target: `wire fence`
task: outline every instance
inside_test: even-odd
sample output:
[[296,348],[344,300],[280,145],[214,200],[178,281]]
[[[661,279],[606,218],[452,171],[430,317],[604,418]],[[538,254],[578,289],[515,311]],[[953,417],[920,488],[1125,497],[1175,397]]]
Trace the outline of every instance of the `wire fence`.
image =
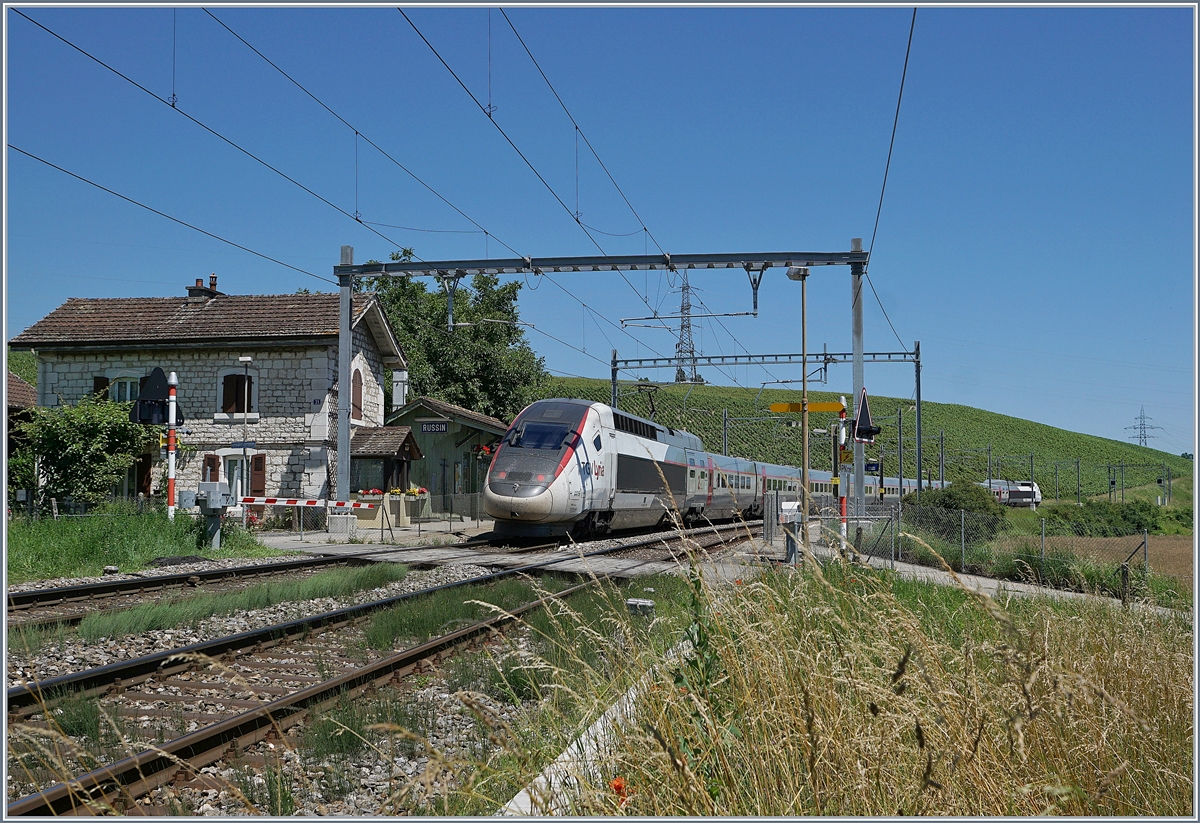
[[842,521],[838,512],[826,507],[819,514],[821,542],[849,554],[867,555],[894,563],[901,562],[940,568],[946,565],[956,571],[1002,579],[1020,580],[1063,589],[1127,596],[1146,586],[1152,571],[1161,576],[1172,577],[1189,586],[1193,571],[1188,537],[1151,535],[1147,532],[1095,524],[1070,523],[1053,518],[1009,519],[965,511],[897,504]]

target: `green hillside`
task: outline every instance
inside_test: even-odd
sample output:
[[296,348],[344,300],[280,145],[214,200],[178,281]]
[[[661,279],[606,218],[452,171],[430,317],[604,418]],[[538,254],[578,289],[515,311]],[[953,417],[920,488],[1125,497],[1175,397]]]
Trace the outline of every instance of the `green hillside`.
[[7,369],[23,379],[28,383],[36,387],[37,383],[37,358],[32,350],[14,350],[9,347],[7,357]]
[[[923,468],[937,477],[939,466],[939,432],[944,431],[946,480],[984,480],[988,473],[987,447],[991,446],[993,477],[1028,480],[1032,452],[1035,478],[1048,501],[1054,498],[1056,461],[1060,498],[1074,500],[1076,493],[1076,460],[1080,460],[1080,496],[1107,495],[1109,476],[1121,483],[1119,466],[1123,461],[1125,489],[1155,487],[1166,466],[1170,469],[1174,503],[1190,503],[1192,462],[1181,457],[1129,443],[1083,434],[967,406],[924,401],[922,410]],[[696,433],[710,450],[722,450],[722,409],[728,409],[729,454],[796,466],[801,458],[801,429],[787,426],[785,420],[799,421],[800,414],[774,415],[767,409],[772,402],[800,402],[800,391],[780,389],[759,390],[707,385],[697,386],[622,382],[619,407],[664,424]],[[903,408],[904,475],[912,477],[916,461],[915,414],[911,400],[873,396],[870,401],[874,422],[884,428],[875,445],[866,447],[869,459],[877,459],[882,448],[885,473],[897,474],[897,410]],[[552,378],[541,393],[545,397],[577,397],[609,402],[611,389],[608,381],[579,378]],[[828,435],[812,435],[810,442],[812,468],[829,470],[833,457]],[[837,414],[810,414],[812,428],[825,428]],[[838,400],[839,393],[810,391],[810,401]],[[1105,464],[1114,464],[1111,475]]]

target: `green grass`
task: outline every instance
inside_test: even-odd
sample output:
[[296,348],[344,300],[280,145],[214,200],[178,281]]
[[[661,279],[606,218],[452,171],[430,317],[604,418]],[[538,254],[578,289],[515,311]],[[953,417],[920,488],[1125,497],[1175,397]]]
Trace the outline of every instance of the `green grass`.
[[187,625],[194,625],[209,617],[265,608],[279,603],[338,597],[385,586],[406,576],[407,568],[401,564],[382,563],[363,567],[330,570],[299,581],[266,583],[238,591],[208,595],[200,595],[183,599],[147,604],[112,614],[88,615],[77,627],[78,635],[85,640],[92,641],[102,638],[114,638]]
[[[414,598],[374,615],[364,631],[367,644],[375,649],[391,649],[399,641],[419,643],[480,621],[494,615],[495,611],[479,604],[483,602],[509,610],[535,599],[535,588],[529,581],[513,577],[506,577],[490,583],[461,586],[442,590],[419,598]],[[547,591],[566,589],[567,583],[546,575],[541,581],[541,587]]]
[[221,549],[217,552],[199,544],[200,525],[190,517],[178,516],[172,522],[162,513],[129,514],[118,507],[112,507],[112,513],[38,520],[15,519],[7,524],[7,569],[9,583],[65,577],[99,576],[105,566],[115,565],[125,572],[144,570],[157,557],[199,554],[212,559],[280,556],[286,554],[263,546],[249,533],[235,526],[223,537]]
[[29,384],[35,387],[37,386],[37,357],[33,350],[21,350],[8,347],[7,369],[15,374]]
[[[1059,491],[1063,500],[1075,499],[1075,459],[1080,459],[1082,495],[1086,497],[1108,490],[1105,463],[1155,464],[1145,469],[1126,468],[1125,476],[1128,487],[1156,484],[1163,462],[1172,467],[1174,501],[1189,504],[1193,462],[1179,456],[1117,440],[1076,433],[1035,422],[962,405],[923,401],[922,434],[928,439],[945,430],[947,480],[985,480],[987,473],[986,446],[992,446],[993,477],[1028,479],[1030,452],[1034,454],[1035,477],[1047,502],[1054,498],[1055,461],[1072,461],[1059,466]],[[801,392],[787,389],[765,389],[756,405],[757,389],[709,385],[692,387],[664,383],[654,394],[655,421],[698,434],[709,449],[719,450],[722,440],[722,409],[728,409],[730,418],[767,416],[770,402],[800,402]],[[801,458],[801,436],[798,429],[782,427],[771,421],[730,422],[729,427],[729,454],[789,465],[798,465]],[[870,397],[872,416],[884,430],[876,442],[885,449],[884,470],[895,477],[897,438],[895,416],[898,408],[903,408],[906,475],[911,477],[915,464],[915,415],[907,398]],[[611,385],[605,380],[555,377],[542,390],[542,397],[577,397],[608,403]],[[620,408],[649,417],[649,393],[635,393],[630,383],[621,383]],[[831,458],[828,442],[817,438],[811,444],[811,464],[814,469],[829,470]],[[938,474],[938,457],[936,443],[925,443],[924,468]],[[832,401],[851,392],[809,391],[811,401]],[[822,428],[837,415],[822,413],[810,415],[813,427]],[[867,449],[872,460],[878,453],[878,445]],[[800,420],[798,414],[783,416]]]

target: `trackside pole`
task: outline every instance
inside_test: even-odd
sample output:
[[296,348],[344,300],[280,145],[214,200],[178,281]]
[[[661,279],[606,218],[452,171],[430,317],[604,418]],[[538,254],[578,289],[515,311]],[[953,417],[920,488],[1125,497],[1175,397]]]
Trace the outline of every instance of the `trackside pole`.
[[[844,555],[847,548],[847,509],[848,483],[839,483],[840,515],[840,532],[841,550]],[[846,406],[843,398],[842,408],[839,414],[839,434],[838,443],[839,447],[844,444],[846,413]],[[842,473],[840,469],[840,447],[836,456],[839,477]]]
[[175,515],[176,439],[176,396],[178,384],[178,376],[173,370],[168,377],[168,430],[167,437],[168,459],[167,510],[169,520],[173,520]]

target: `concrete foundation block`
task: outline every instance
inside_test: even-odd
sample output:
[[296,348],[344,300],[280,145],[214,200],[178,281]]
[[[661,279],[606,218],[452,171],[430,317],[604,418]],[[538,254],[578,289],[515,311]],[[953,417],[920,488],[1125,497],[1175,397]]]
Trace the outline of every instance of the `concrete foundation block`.
[[358,517],[352,512],[350,513],[331,513],[327,515],[327,524],[328,532],[331,537],[339,537],[352,538],[357,536],[357,527]]

